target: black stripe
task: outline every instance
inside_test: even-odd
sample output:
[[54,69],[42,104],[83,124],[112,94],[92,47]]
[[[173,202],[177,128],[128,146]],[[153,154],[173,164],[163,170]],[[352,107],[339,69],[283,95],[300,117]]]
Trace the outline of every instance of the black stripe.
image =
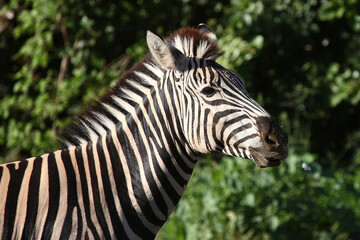
[[[151,169],[149,164],[144,164],[144,169],[147,181],[148,181],[151,192],[154,198],[154,200],[156,204],[162,213],[166,216],[168,216],[168,211],[166,203],[161,194],[161,193],[155,183],[154,177],[152,175]],[[151,144],[150,139],[153,139],[154,143],[156,141],[155,134],[151,131],[149,126],[148,125],[145,120],[140,122],[142,123],[141,124],[145,134],[147,137],[146,142],[147,140],[151,150]],[[145,118],[142,111],[138,111],[138,118],[141,119],[145,119]],[[140,153],[146,152],[146,148],[143,148],[144,144],[142,142],[139,147],[144,149],[139,149]],[[159,127],[157,125],[155,121],[153,121],[153,125],[157,132],[159,131]],[[156,157],[154,153],[151,157],[153,162],[156,161]],[[153,115],[154,114],[150,114],[151,116],[152,119]],[[148,163],[148,161],[145,162]]]
[[[199,106],[197,115],[198,117],[197,116],[198,120],[197,118],[198,122],[198,125],[196,126],[194,126],[194,130],[195,128],[196,127],[196,133],[193,133],[197,135],[195,136],[201,139],[202,141],[203,139],[201,135],[200,137],[200,130],[202,126],[204,123],[203,119],[201,119],[201,114],[202,110],[201,108],[203,107]],[[194,118],[193,124],[195,123],[195,119]],[[203,133],[206,135],[206,132]]]
[[57,214],[59,206],[60,192],[60,187],[59,174],[57,166],[57,164],[54,153],[52,152],[51,154],[50,152],[47,160],[48,162],[48,167],[49,189],[49,206],[47,216],[44,227],[42,235],[42,239],[50,239],[53,231],[54,225],[53,225],[56,219]]
[[188,60],[188,67],[187,65],[188,70],[189,70],[193,69],[193,65],[192,64],[193,60],[192,58],[189,62]]
[[[145,96],[144,95],[144,91],[143,93],[142,91],[138,89],[138,86],[134,86],[130,84],[126,85],[126,88],[132,92],[132,93],[137,95],[141,97]],[[145,85],[143,82],[142,85],[143,86],[146,88],[150,88],[150,85]],[[138,104],[139,106],[139,103]]]
[[[182,108],[183,109],[182,116],[181,115],[184,127],[183,131],[184,130],[185,132],[185,123],[186,125],[186,129],[190,130],[190,121],[184,122],[183,114],[184,116],[185,114],[185,116],[189,114],[188,112],[189,110],[189,106],[191,102],[191,99],[189,95],[186,95],[183,97],[184,101]],[[168,117],[167,115],[166,118],[171,119],[171,117],[168,113]],[[190,99],[190,100],[188,99],[189,97]],[[184,137],[185,139],[187,138],[185,137]],[[167,104],[169,104],[168,102]],[[173,106],[175,106],[174,104]],[[166,99],[165,100],[166,102]]]
[[[220,132],[220,139],[224,140],[225,141],[224,137],[224,133],[227,127],[228,127],[237,122],[240,122],[245,119],[248,119],[248,116],[246,114],[242,114],[244,115],[238,116],[232,119],[227,121],[223,127]],[[228,142],[227,143],[228,145]]]
[[[138,165],[137,158],[133,149],[134,149],[127,135],[125,135],[123,131],[118,131],[118,138],[121,143],[122,148],[126,157],[131,177],[133,191],[140,207],[144,215],[148,220],[156,225],[161,226],[162,223],[163,222],[156,218],[156,216],[149,205],[149,203],[143,187],[140,175],[140,166]],[[135,123],[133,125],[129,125],[130,130],[131,128],[132,135],[136,143],[139,150],[141,150],[140,146],[143,145],[140,135],[138,127]],[[148,160],[147,152],[143,150],[141,153],[143,158],[139,160],[143,162],[144,166]]]
[[[110,181],[106,163],[107,163],[104,152],[102,143],[102,139],[100,138],[97,142],[97,149],[99,157],[101,163],[100,166],[101,170],[102,182],[103,184],[105,197],[107,204],[114,232],[117,238],[120,239],[126,236],[125,231],[121,222],[118,211],[116,208],[114,197],[112,193],[111,187],[112,183]],[[111,136],[109,133],[107,136],[107,141],[110,141]]]
[[238,148],[238,145],[241,144],[241,143],[246,141],[252,138],[258,137],[259,136],[255,134],[251,134],[253,135],[250,135],[238,140],[238,141],[233,144],[234,147],[237,148]]
[[[242,97],[241,102],[241,107],[250,111],[250,112],[254,112],[255,110],[260,112],[264,112],[260,105],[259,105],[255,102],[253,100],[249,95],[246,95],[242,92],[244,91],[236,91],[236,94],[238,95],[235,95],[231,92],[224,88],[223,89],[224,94],[229,96],[235,99],[239,99],[240,95]],[[227,86],[228,84],[229,88],[233,89],[233,86],[229,85],[226,81],[224,81]],[[230,104],[233,106],[238,106],[235,104]]]
[[[155,158],[157,157],[156,156],[154,152],[152,156],[155,160],[156,159],[158,160],[154,161],[154,168],[159,180],[161,184],[161,185],[175,206],[177,204],[181,196],[177,194],[176,190],[173,187],[165,173],[162,170],[159,164],[160,159]],[[171,157],[165,148],[160,147],[158,143],[154,141],[155,146],[156,150],[159,154],[161,156],[161,160],[165,163],[171,162]]]
[[[162,128],[162,126],[159,126],[156,120],[155,115],[156,114],[152,112],[150,104],[151,103],[147,104],[147,108],[145,108],[145,110],[149,118],[151,123],[152,123],[153,129],[155,130],[156,134],[149,130],[149,131],[153,137],[153,140],[156,141],[155,135],[161,138],[161,133],[160,128]],[[150,102],[153,102],[154,100],[155,99],[151,98],[147,100]],[[143,121],[143,124],[145,124],[145,120]],[[156,106],[154,106],[156,112]],[[142,111],[140,116],[140,118],[142,115]],[[158,116],[159,114],[158,112],[156,115]],[[145,130],[145,127],[144,128]]]
[[199,58],[199,68],[204,68],[205,66],[205,59],[201,58],[200,60]]
[[15,169],[16,163],[7,164],[6,166],[10,173],[10,180],[7,193],[5,197],[6,197],[5,211],[3,227],[3,234],[2,239],[11,239],[13,235],[15,216],[16,218],[16,213],[19,194],[25,171],[28,164],[28,160],[24,160],[18,163],[18,170]]
[[[210,82],[211,86],[220,87],[220,78],[215,79],[215,74],[214,72],[216,71],[213,66],[212,61],[211,62],[207,62],[209,63],[209,68],[208,66],[207,70],[209,74]],[[215,80],[218,80],[216,83]]]
[[[205,109],[204,113],[203,124],[204,139],[206,146],[206,147],[209,152],[213,150],[211,146],[209,138],[207,132],[208,128],[207,123],[208,125],[208,116],[210,112],[210,110],[209,109]],[[212,130],[212,134],[214,138],[214,131],[214,130]],[[211,126],[214,128],[215,128],[215,126]],[[215,139],[216,142],[216,136],[214,139]],[[199,132],[199,134],[198,137],[200,134]],[[200,129],[200,127],[198,128]],[[198,131],[200,132],[200,130]]]
[[[129,195],[129,191],[127,188],[124,170],[120,160],[119,155],[115,146],[111,138],[107,138],[107,142],[108,150],[110,155],[113,169],[114,175],[116,186],[119,196],[121,206],[126,219],[129,225],[132,229],[134,233],[143,238],[148,239],[155,238],[155,235],[148,230],[139,219],[135,210],[130,200]],[[117,134],[123,134],[122,129],[123,129],[120,123],[119,124]]]
[[[231,157],[232,156],[236,156],[236,153],[235,153],[233,148],[229,147],[231,148],[228,148],[230,152]],[[241,158],[241,155],[240,156]]]
[[214,106],[221,106],[219,105],[229,106],[237,108],[241,107],[242,108],[246,108],[246,107],[240,104],[236,103],[236,104],[229,101],[230,100],[224,99],[219,99],[211,100],[204,98],[203,97],[203,101],[209,105]]
[[43,160],[42,157],[37,157],[34,161],[33,165],[33,169],[31,175],[29,183],[29,187],[27,205],[26,219],[25,220],[23,232],[22,234],[23,238],[26,238],[32,235],[37,236],[37,234],[34,229],[36,221],[38,207],[39,205],[39,191],[41,175],[42,165]]
[[93,195],[93,199],[95,210],[96,215],[99,223],[103,232],[105,239],[110,239],[110,235],[105,218],[105,217],[100,199],[100,194],[98,186],[98,182],[97,178],[93,148],[93,143],[89,142],[86,147],[86,150],[88,159],[89,171],[90,171],[91,185]]
[[63,162],[65,169],[67,180],[67,185],[68,195],[67,204],[68,206],[66,215],[63,228],[61,234],[61,239],[68,239],[71,233],[73,223],[72,222],[73,212],[75,207],[77,210],[77,228],[76,230],[78,234],[77,239],[81,238],[82,229],[83,229],[81,212],[78,203],[78,198],[76,186],[77,186],[76,177],[72,164],[70,154],[68,149],[64,149],[61,153],[61,158]]
[[213,118],[212,128],[212,132],[213,138],[215,141],[217,147],[216,148],[217,151],[221,152],[224,148],[224,142],[223,136],[220,135],[220,138],[216,137],[217,131],[216,127],[218,123],[221,118],[222,115],[217,113],[216,113]]
[[84,166],[84,160],[82,154],[82,148],[81,146],[77,146],[75,150],[76,161],[77,163],[79,174],[82,192],[82,195],[85,212],[87,226],[90,230],[95,239],[100,239],[100,237],[91,219],[90,205],[89,200],[89,194],[87,182],[86,178],[86,174]]
[[[246,90],[245,84],[244,82],[238,75],[231,71],[222,67],[219,65],[221,67],[217,68],[217,70],[218,74],[231,89],[235,87],[235,88],[239,88],[245,95],[249,96],[249,95]],[[230,84],[236,85],[234,87],[230,87],[229,83]]]
[[87,231],[85,234],[85,240],[89,240],[89,236]]
[[[229,146],[230,146],[230,141],[232,137],[236,135],[245,130],[252,128],[252,125],[249,123],[246,124],[237,128],[232,131],[231,132],[228,136],[226,141],[226,145]],[[235,147],[235,144],[234,145]]]
[[193,79],[197,79],[196,75],[198,66],[197,62],[195,58],[191,59],[193,64],[192,69],[193,69],[192,78]]

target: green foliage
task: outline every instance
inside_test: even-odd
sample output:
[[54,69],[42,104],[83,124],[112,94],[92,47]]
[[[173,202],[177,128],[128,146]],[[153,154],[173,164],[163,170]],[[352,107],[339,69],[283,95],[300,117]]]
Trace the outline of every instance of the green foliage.
[[225,157],[219,162],[208,159],[202,159],[192,178],[187,190],[178,207],[160,233],[158,239],[184,239],[289,239],[289,237],[296,239],[357,239],[360,232],[360,210],[357,205],[360,194],[360,184],[359,171],[353,175],[347,175],[339,173],[333,174],[323,169],[316,161],[316,156],[292,148],[290,155],[284,166],[274,169],[256,169],[251,161],[242,159]]
[[[54,150],[59,147],[56,142],[56,136],[89,101],[99,96],[121,76],[130,66],[147,52],[145,41],[146,30],[151,30],[163,36],[182,26],[195,26],[201,22],[208,23],[218,35],[220,46],[225,54],[218,62],[243,76],[250,94],[278,120],[290,137],[290,156],[281,167],[274,169],[257,169],[251,161],[226,157],[221,160],[204,159],[200,161],[184,197],[157,239],[287,239],[291,237],[297,239],[358,239],[360,224],[360,214],[358,204],[360,189],[360,103],[360,3],[356,0],[240,0],[210,1],[199,0],[157,1],[97,1],[12,0],[0,10],[0,162],[16,160]],[[310,171],[301,170],[303,162],[309,165]]]

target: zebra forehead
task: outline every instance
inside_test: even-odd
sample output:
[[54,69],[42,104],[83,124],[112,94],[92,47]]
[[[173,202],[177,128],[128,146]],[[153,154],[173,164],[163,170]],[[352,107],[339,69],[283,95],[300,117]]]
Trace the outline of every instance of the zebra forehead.
[[199,31],[199,30],[192,28],[182,28],[175,32],[169,37],[165,40],[182,52],[186,57],[203,59],[208,60],[215,60],[222,55],[222,53],[219,48],[216,42],[211,39],[207,34]]

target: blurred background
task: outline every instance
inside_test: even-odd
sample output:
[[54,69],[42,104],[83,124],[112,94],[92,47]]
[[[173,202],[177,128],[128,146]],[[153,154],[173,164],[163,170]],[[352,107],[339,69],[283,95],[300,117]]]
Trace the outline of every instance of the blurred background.
[[124,0],[120,1],[102,0],[77,1],[73,0],[18,0],[0,1],[0,162],[17,160],[55,150],[60,147],[57,143],[57,135],[85,105],[102,94],[148,51],[145,40],[146,30],[150,30],[164,37],[180,27],[189,26],[195,27],[200,23],[206,23],[217,33],[220,47],[225,53],[217,62],[243,76],[249,92],[280,124],[290,137],[290,153],[288,158],[280,167],[273,169],[259,169],[249,160],[217,156],[206,156],[200,160],[184,196],[176,210],[161,231],[157,239],[305,239],[360,239],[360,2],[356,0],[236,0],[221,1],[201,0],[151,0]]

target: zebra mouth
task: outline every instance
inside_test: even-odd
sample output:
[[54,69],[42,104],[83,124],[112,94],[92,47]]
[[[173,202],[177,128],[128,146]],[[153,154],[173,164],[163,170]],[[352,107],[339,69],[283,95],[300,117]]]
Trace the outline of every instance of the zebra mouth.
[[250,149],[250,152],[253,158],[253,160],[257,167],[262,168],[271,167],[275,167],[280,165],[281,163],[281,159],[273,156],[269,156],[269,157],[263,155],[257,151],[253,149]]

